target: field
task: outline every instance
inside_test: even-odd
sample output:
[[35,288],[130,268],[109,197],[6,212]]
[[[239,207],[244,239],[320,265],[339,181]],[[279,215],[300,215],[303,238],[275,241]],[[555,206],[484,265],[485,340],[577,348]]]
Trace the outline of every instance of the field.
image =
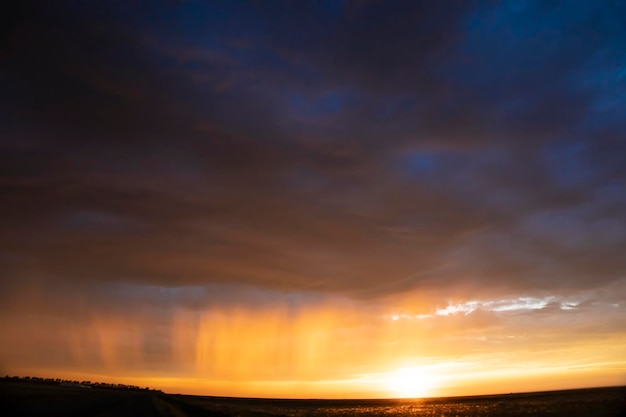
[[279,416],[305,417],[312,416],[423,416],[427,417],[470,416],[521,416],[616,417],[626,415],[626,387],[599,388],[522,394],[406,400],[284,400],[223,398],[166,394],[156,391],[73,387],[25,382],[1,381],[0,386],[0,414],[4,416],[23,416],[34,417],[45,416],[74,417],[83,416],[118,417],[137,416],[155,417],[238,416],[244,417]]

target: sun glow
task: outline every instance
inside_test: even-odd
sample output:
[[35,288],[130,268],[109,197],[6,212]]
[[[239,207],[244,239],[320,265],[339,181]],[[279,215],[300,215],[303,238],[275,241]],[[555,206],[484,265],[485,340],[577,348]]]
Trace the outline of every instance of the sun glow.
[[[0,314],[0,325],[6,340],[16,340],[10,344],[0,344],[0,363],[12,365],[1,370],[6,374],[97,381],[154,387],[170,393],[246,397],[316,398],[414,398],[516,392],[624,384],[626,334],[617,332],[602,339],[551,333],[559,317],[540,322],[524,314],[546,299],[509,299],[505,302],[481,301],[474,312],[446,310],[449,314],[438,313],[432,303],[408,299],[394,299],[379,308],[368,307],[356,301],[329,297],[309,298],[303,293],[293,297],[294,303],[260,304],[254,300],[265,297],[281,300],[284,295],[267,292],[233,293],[227,296],[253,300],[251,305],[180,306],[163,315],[139,310],[120,311],[90,310],[91,299],[76,296],[76,309],[63,308],[56,316],[52,307],[64,305],[62,299],[45,300],[42,288],[14,294],[8,308],[14,309],[27,304],[28,311],[15,317]],[[592,326],[596,319],[579,314],[581,307],[565,309],[586,298],[557,296],[543,314],[567,315]],[[610,304],[588,304],[592,312],[603,314],[616,323],[623,322],[620,308]],[[187,302],[196,299],[179,289],[157,289],[152,304],[180,296]],[[550,349],[541,351],[536,345],[541,340],[549,342]],[[458,300],[453,306],[475,306],[473,301]],[[410,310],[411,305],[430,306],[421,311]],[[219,295],[224,290],[218,287],[210,289]],[[159,370],[151,367],[156,363],[164,364]],[[419,315],[431,311],[427,318]]]
[[434,387],[434,376],[428,370],[423,367],[404,367],[388,374],[384,381],[385,388],[399,398],[414,398],[427,396]]

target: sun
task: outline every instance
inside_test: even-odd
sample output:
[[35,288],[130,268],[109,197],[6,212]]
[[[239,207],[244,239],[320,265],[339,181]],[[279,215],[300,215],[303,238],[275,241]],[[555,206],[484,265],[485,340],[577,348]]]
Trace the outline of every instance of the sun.
[[387,390],[391,392],[396,396],[400,398],[412,398],[423,397],[429,395],[430,391],[433,387],[434,379],[432,374],[426,369],[422,367],[404,367],[388,374],[384,381]]

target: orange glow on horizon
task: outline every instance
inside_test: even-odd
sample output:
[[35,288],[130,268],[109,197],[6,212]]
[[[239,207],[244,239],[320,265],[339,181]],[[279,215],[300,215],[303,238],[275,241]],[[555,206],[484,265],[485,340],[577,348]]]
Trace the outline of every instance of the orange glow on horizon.
[[[564,328],[558,333],[550,317],[538,322],[519,313],[542,309],[547,302],[538,296],[515,300],[458,300],[442,305],[426,305],[419,310],[410,310],[408,298],[365,304],[352,300],[328,297],[297,306],[286,304],[220,306],[204,309],[176,308],[167,316],[149,316],[143,307],[134,312],[99,314],[83,308],[82,314],[60,315],[48,314],[48,306],[30,294],[23,302],[29,303],[29,312],[11,320],[0,320],[5,338],[15,343],[0,346],[4,374],[76,379],[147,386],[170,392],[201,395],[296,398],[366,398],[468,395],[626,384],[626,361],[623,355],[626,336],[617,332],[598,338]],[[567,303],[560,314],[577,314]]]
[[429,396],[435,386],[436,382],[435,375],[430,372],[426,367],[405,367],[390,373],[385,381],[385,387],[390,391],[392,396],[402,398],[416,398]]

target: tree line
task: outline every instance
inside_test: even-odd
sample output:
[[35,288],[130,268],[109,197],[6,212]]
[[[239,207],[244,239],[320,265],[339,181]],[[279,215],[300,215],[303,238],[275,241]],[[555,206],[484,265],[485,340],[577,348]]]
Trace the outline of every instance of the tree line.
[[132,390],[139,391],[137,390],[145,391],[149,390],[154,391],[161,391],[148,387],[140,387],[135,385],[119,384],[100,382],[94,382],[87,380],[80,381],[78,380],[73,380],[58,378],[46,378],[26,376],[22,377],[18,376],[12,376],[6,375],[3,380],[8,381],[34,383],[40,384],[55,385],[68,386],[86,388],[98,388],[115,389]]

